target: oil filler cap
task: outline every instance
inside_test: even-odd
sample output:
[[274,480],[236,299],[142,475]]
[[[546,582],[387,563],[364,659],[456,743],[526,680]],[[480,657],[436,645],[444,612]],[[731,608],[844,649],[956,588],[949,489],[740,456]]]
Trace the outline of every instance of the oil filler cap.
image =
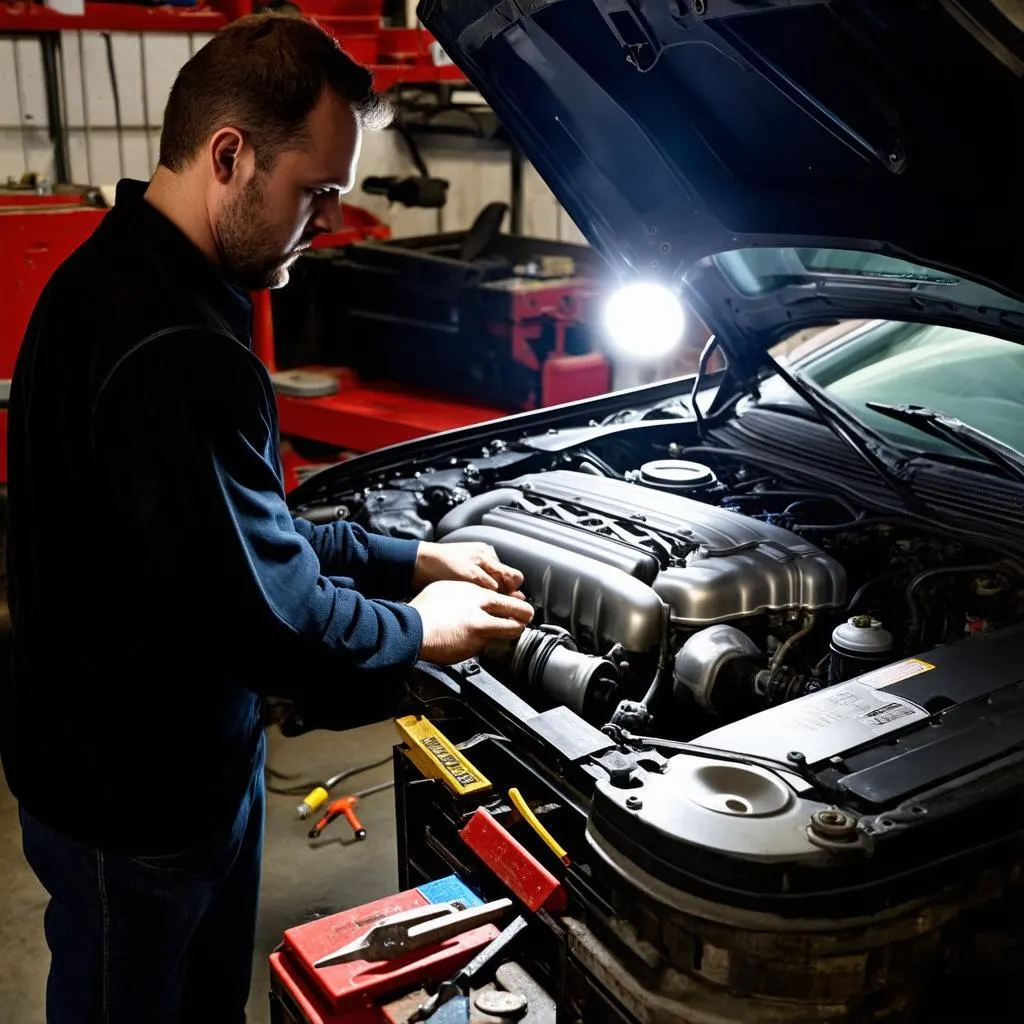
[[691,494],[704,492],[716,485],[717,479],[713,471],[707,466],[696,462],[673,459],[665,459],[644,463],[634,481],[656,489],[682,494]]

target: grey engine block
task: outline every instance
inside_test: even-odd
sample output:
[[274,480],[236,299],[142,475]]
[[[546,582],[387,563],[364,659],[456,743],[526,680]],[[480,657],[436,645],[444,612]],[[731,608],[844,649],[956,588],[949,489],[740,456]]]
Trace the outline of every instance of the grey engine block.
[[505,487],[471,498],[448,514],[438,526],[438,537],[446,542],[483,541],[493,545],[501,558],[524,572],[527,597],[537,606],[541,621],[569,629],[579,642],[598,648],[620,642],[629,651],[646,651],[660,643],[667,615],[677,627],[696,630],[715,624],[783,610],[815,611],[844,605],[847,577],[841,565],[817,547],[789,531],[713,505],[618,480],[563,470],[521,477]]

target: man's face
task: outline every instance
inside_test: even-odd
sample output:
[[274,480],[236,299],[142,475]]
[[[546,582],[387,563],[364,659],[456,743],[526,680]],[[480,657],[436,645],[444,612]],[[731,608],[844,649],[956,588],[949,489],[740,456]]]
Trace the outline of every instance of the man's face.
[[216,241],[225,275],[236,284],[250,290],[282,287],[289,281],[289,267],[317,234],[338,230],[341,225],[340,197],[352,189],[361,142],[361,130],[350,106],[328,91],[322,96],[308,117],[309,146],[303,149],[282,149],[269,171],[253,168],[246,179],[241,173],[220,208],[215,225]]

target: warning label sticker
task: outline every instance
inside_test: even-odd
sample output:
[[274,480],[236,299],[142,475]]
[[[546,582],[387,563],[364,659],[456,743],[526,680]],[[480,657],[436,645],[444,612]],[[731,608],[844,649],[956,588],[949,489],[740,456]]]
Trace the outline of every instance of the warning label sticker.
[[808,700],[801,706],[796,706],[790,723],[793,727],[811,732],[832,727],[839,723],[852,719],[865,718],[874,708],[873,699],[859,693],[853,688],[844,688],[831,691],[826,690],[816,694],[813,700]]
[[900,719],[914,714],[913,707],[900,703],[890,702],[865,713],[862,717],[869,725],[879,727]]
[[932,670],[936,667],[932,664],[917,658],[909,658],[869,672],[856,678],[856,682],[874,689],[883,688]]
[[846,752],[889,733],[901,731],[916,722],[928,720],[928,712],[905,698],[851,680],[766,710],[705,735],[700,742],[704,745],[786,760],[789,752],[799,751],[812,764]]

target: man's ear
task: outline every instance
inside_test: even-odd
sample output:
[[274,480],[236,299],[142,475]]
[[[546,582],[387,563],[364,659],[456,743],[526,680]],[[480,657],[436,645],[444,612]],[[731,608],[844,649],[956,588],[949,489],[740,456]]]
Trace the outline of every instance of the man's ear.
[[215,180],[222,185],[228,184],[239,172],[238,161],[244,142],[243,134],[237,129],[232,127],[223,127],[216,132],[211,139],[209,150],[212,172]]

